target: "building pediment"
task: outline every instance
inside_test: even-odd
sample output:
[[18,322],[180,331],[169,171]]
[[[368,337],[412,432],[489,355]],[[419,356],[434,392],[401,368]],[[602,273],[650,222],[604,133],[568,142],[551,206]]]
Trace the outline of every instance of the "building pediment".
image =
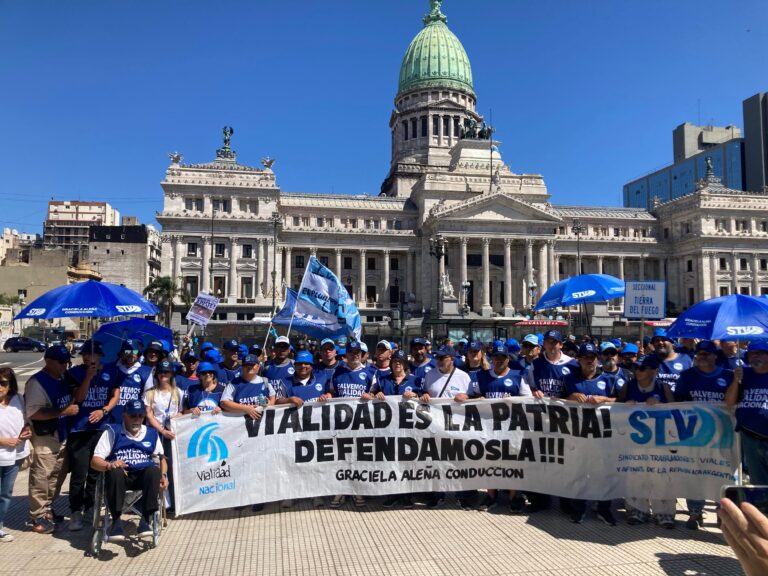
[[479,222],[483,221],[494,222],[505,221],[534,222],[562,222],[561,218],[552,211],[520,200],[502,191],[489,194],[482,194],[458,203],[446,205],[439,203],[430,210],[428,220],[438,221],[451,220],[472,221]]

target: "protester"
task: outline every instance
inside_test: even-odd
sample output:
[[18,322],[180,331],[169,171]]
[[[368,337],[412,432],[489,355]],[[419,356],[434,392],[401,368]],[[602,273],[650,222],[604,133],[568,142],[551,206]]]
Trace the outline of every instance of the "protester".
[[319,349],[319,361],[314,364],[313,371],[314,374],[318,374],[322,371],[324,374],[326,379],[329,380],[333,377],[333,374],[340,364],[340,363],[337,357],[337,349],[333,340],[329,338],[326,338],[321,341]]
[[175,500],[173,477],[173,467],[171,443],[175,438],[175,434],[171,429],[171,419],[178,417],[181,413],[183,406],[184,391],[176,386],[173,365],[167,360],[162,360],[155,368],[154,380],[156,385],[144,394],[143,400],[148,409],[146,417],[146,421],[149,426],[156,430],[160,437],[168,464],[170,506],[168,511],[173,513]]
[[193,351],[187,351],[182,356],[182,361],[183,365],[181,370],[175,374],[175,383],[178,388],[185,391],[193,384],[198,383],[197,369],[200,361],[198,355]]
[[617,363],[618,355],[618,350],[614,342],[609,341],[600,345],[600,364],[603,376],[610,381],[610,388],[616,391],[621,389],[631,377],[631,372],[627,371]]
[[[112,524],[108,537],[110,542],[121,542],[125,540],[121,519],[126,490],[141,490],[142,494],[140,501],[142,515],[137,528],[137,535],[141,537],[152,536],[151,517],[158,509],[159,491],[168,487],[167,468],[160,436],[156,430],[143,424],[146,411],[144,403],[139,400],[133,400],[126,404],[122,416],[124,422],[120,426],[112,425],[104,431],[96,447],[91,465],[98,471],[106,473],[105,486],[105,494],[108,509],[112,518]],[[159,466],[154,462],[154,458],[159,458]]]
[[129,339],[122,342],[117,364],[113,367],[105,367],[105,371],[109,373],[120,389],[120,398],[117,404],[110,413],[110,423],[122,424],[122,410],[124,405],[131,400],[141,400],[144,391],[150,389],[153,385],[153,372],[150,366],[139,363],[139,344],[138,340]]
[[275,390],[278,396],[282,396],[280,387],[283,380],[292,376],[294,372],[293,362],[290,358],[291,348],[289,339],[285,336],[278,336],[272,348],[272,358],[265,363],[261,375]]
[[390,361],[392,354],[392,346],[390,342],[386,340],[380,340],[377,344],[373,363],[368,366],[368,370],[372,373],[374,380],[384,377],[391,373],[390,365]]
[[158,340],[150,342],[151,343],[143,350],[143,359],[142,364],[152,369],[167,355],[162,342]]
[[676,352],[672,340],[667,336],[665,329],[656,329],[651,342],[656,355],[660,361],[657,377],[669,386],[670,390],[674,392],[678,380],[683,371],[689,369],[693,364],[690,356]]
[[239,355],[239,342],[235,339],[231,339],[224,342],[222,346],[224,351],[223,356],[223,361],[219,364],[221,378],[220,382],[225,385],[240,376],[241,370]]
[[427,373],[428,373],[437,367],[434,359],[430,358],[427,353],[427,346],[428,340],[421,337],[416,337],[411,340],[410,351],[412,361],[409,368],[411,373],[419,381],[423,380]]
[[515,362],[517,369],[520,369],[524,376],[529,372],[534,361],[539,357],[541,350],[537,337],[532,334],[528,334],[522,340],[520,354]]
[[0,543],[8,543],[14,541],[14,536],[6,531],[4,527],[4,522],[12,497],[14,484],[22,463],[29,454],[29,440],[32,435],[32,431],[25,423],[25,413],[24,400],[18,391],[18,385],[15,373],[11,368],[0,367]]
[[102,354],[101,346],[93,340],[88,340],[83,345],[80,352],[83,362],[67,371],[67,375],[78,386],[74,391],[74,400],[79,406],[79,412],[70,419],[66,451],[70,475],[69,498],[71,517],[68,527],[70,531],[82,531],[84,518],[87,510],[93,507],[95,490],[99,475],[89,466],[97,441],[108,424],[110,411],[117,405],[120,395],[119,386],[109,372],[102,371],[100,361]]
[[[565,376],[563,397],[568,400],[584,404],[610,404],[616,400],[612,377],[601,372],[598,365],[598,349],[594,344],[587,343],[580,345],[577,360],[580,367]],[[587,501],[573,498],[570,502],[571,518],[573,522],[579,524],[583,523],[586,515]],[[616,521],[611,511],[611,500],[598,501],[596,514],[598,518],[610,526],[616,526]]]
[[191,413],[197,416],[204,412],[209,412],[216,414],[221,413],[220,402],[225,387],[217,381],[218,370],[216,366],[208,362],[201,362],[198,367],[198,371],[199,383],[189,387],[184,396],[183,403],[184,408],[182,413],[187,414]]
[[31,440],[33,452],[29,472],[29,510],[33,525],[32,530],[37,533],[46,534],[55,531],[55,522],[60,519],[54,514],[53,503],[59,482],[61,478],[66,455],[64,444],[67,432],[67,418],[76,415],[80,409],[72,396],[72,388],[64,376],[71,360],[68,350],[63,345],[53,345],[46,350],[44,356],[44,367],[26,382],[24,398],[26,406],[26,416],[33,426]]
[[747,349],[747,361],[749,366],[744,367],[741,379],[736,378],[727,389],[725,399],[728,406],[736,406],[736,430],[740,431],[743,458],[749,473],[750,483],[756,485],[768,485],[768,399],[768,348],[768,341],[751,341]]

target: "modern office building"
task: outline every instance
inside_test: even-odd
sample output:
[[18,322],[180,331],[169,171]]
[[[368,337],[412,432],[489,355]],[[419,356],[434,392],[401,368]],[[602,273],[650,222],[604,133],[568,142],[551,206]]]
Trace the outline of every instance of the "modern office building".
[[744,101],[743,107],[745,130],[745,150],[746,190],[761,191],[768,183],[768,93],[763,92],[755,95]]

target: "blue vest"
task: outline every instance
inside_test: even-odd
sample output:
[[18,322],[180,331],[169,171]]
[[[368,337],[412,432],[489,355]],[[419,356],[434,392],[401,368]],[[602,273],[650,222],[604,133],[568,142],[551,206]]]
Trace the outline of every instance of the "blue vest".
[[486,398],[501,398],[520,395],[520,390],[522,378],[522,372],[510,369],[507,374],[503,376],[497,376],[492,369],[482,371],[478,374],[477,385],[477,390],[478,394]]
[[[64,379],[57,380],[41,370],[33,376],[41,385],[49,398],[52,405],[55,409],[62,410],[71,404],[73,400],[72,392]],[[69,420],[67,416],[58,416],[58,431],[59,441],[63,442],[67,436]]]
[[122,425],[122,416],[123,408],[130,400],[143,400],[144,384],[151,375],[153,369],[146,365],[140,365],[139,368],[130,374],[126,374],[116,365],[111,365],[107,370],[114,375],[115,380],[120,387],[120,398],[117,404],[110,414],[111,422],[117,425]]
[[338,368],[335,372],[333,378],[333,386],[336,397],[341,397],[356,398],[369,391],[373,380],[370,372],[363,367],[356,370],[352,370],[345,365]]
[[267,405],[268,391],[266,383],[260,378],[258,382],[244,382],[238,379],[232,382],[234,386],[233,401],[240,404],[247,405]]
[[580,367],[577,362],[573,361],[565,364],[556,365],[549,362],[542,353],[532,364],[534,383],[534,388],[539,390],[549,397],[558,398],[562,396],[564,389],[564,383],[565,377],[572,373],[576,373],[580,371]]
[[690,356],[683,354],[678,354],[677,358],[670,360],[665,360],[660,363],[657,373],[657,378],[668,384],[673,393],[682,372],[692,367],[692,362]]
[[582,377],[580,368],[572,372],[564,378],[564,390],[562,394],[564,398],[574,393],[580,393],[585,395],[615,397],[615,391],[613,388],[613,378],[607,377],[602,373],[591,379],[586,379]]
[[[108,402],[112,390],[117,387],[111,372],[99,371],[91,381],[85,398],[81,404],[78,414],[71,418],[71,432],[75,432],[91,430],[102,430],[106,428],[108,419],[104,418],[94,425],[88,421],[90,414],[97,410],[101,410]],[[78,365],[69,370],[69,374],[79,383],[83,382],[87,369],[84,365]]]
[[733,380],[734,374],[731,370],[718,367],[711,373],[705,373],[694,367],[684,371],[681,375],[674,390],[675,401],[693,401],[705,403],[724,402],[726,390]]
[[640,391],[637,380],[633,378],[626,384],[626,396],[625,401],[634,401],[638,403],[644,403],[650,398],[654,398],[661,403],[666,403],[666,398],[663,384],[658,378],[654,379],[654,387],[649,391]]
[[413,392],[420,395],[420,388],[417,378],[411,374],[407,375],[398,385],[391,373],[391,372],[378,380],[379,389],[387,396],[392,396],[401,395],[406,392]]
[[199,383],[199,378],[191,378],[184,376],[181,374],[177,374],[175,377],[175,382],[177,387],[181,390],[185,391],[192,385]]
[[314,402],[318,400],[320,396],[328,392],[328,378],[325,370],[318,373],[313,373],[309,381],[303,385],[298,382],[293,378],[284,381],[284,388],[286,392],[286,397],[296,396],[305,402]]
[[125,433],[122,425],[110,425],[112,431],[114,435],[114,441],[111,452],[107,459],[110,462],[121,460],[127,464],[129,472],[142,470],[154,465],[152,455],[155,449],[158,439],[158,431],[151,427],[146,426],[146,432],[143,439],[140,441],[129,438]]
[[437,364],[435,360],[431,358],[428,358],[426,363],[422,365],[418,366],[411,364],[410,367],[410,372],[417,380],[420,387],[421,387],[425,376],[432,370],[437,369]]
[[219,382],[224,384],[232,382],[237,378],[241,377],[242,368],[241,364],[232,369],[227,368],[223,362],[218,365],[219,371]]
[[278,398],[283,397],[284,393],[283,386],[282,387],[283,380],[288,380],[292,378],[295,371],[292,360],[288,360],[284,365],[277,365],[270,361],[265,364],[261,374],[261,377],[268,381],[272,386],[275,391]]
[[621,367],[614,373],[603,372],[603,376],[611,383],[611,388],[617,393],[631,380],[632,376],[631,372]]
[[745,367],[743,372],[741,397],[736,407],[737,428],[743,428],[764,436],[768,436],[768,374],[756,374],[751,367]]
[[195,384],[189,387],[184,398],[185,404],[188,409],[198,408],[203,412],[208,412],[213,410],[219,406],[225,387],[218,382],[213,391],[209,392],[203,390],[201,384]]
[[317,376],[322,372],[325,376],[326,381],[330,381],[337,368],[343,364],[341,362],[337,361],[335,365],[331,367],[327,366],[321,362],[317,362],[313,367],[313,375]]

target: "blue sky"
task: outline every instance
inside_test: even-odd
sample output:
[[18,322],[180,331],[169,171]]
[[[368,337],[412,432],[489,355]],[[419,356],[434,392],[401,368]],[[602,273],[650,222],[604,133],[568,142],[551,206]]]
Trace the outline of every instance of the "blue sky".
[[[241,163],[257,166],[264,155],[278,159],[274,167],[281,190],[376,195],[389,167],[389,122],[401,59],[429,7],[427,0],[141,1],[132,2],[0,0],[0,119],[1,225],[40,233],[48,199],[107,200],[125,215],[136,215],[150,224],[163,203],[160,182],[169,163],[167,152],[179,150],[187,163],[213,160],[225,124],[236,128],[232,141]],[[450,27],[465,46],[471,61],[480,114],[492,112],[504,159],[515,172],[542,173],[554,203],[620,205],[622,184],[672,161],[671,129],[684,121],[742,126],[741,100],[768,88],[764,65],[768,43],[768,3],[764,0],[537,0],[446,0],[442,6]]]

